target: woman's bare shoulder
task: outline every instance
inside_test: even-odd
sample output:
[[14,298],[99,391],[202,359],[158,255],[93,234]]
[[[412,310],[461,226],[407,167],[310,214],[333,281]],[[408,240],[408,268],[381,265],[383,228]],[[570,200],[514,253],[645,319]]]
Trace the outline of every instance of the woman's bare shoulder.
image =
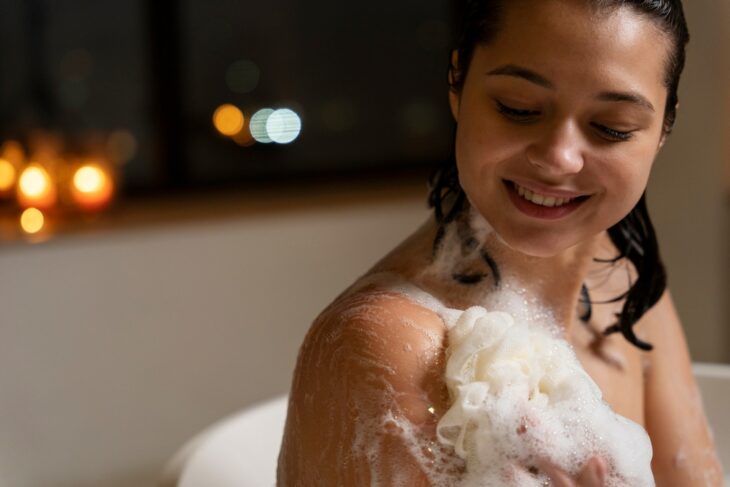
[[374,286],[370,286],[340,296],[319,315],[313,324],[307,339],[312,341],[317,337],[323,336],[328,338],[319,346],[345,345],[350,346],[365,346],[378,352],[383,359],[393,359],[416,352],[443,346],[442,342],[446,335],[445,325],[437,313],[403,293]]
[[370,403],[368,414],[376,415],[381,413],[385,403],[389,403],[414,424],[424,424],[432,421],[429,405],[443,407],[448,395],[443,380],[445,353],[446,328],[438,314],[401,293],[373,287],[342,295],[323,311],[315,321],[301,348],[296,370],[292,394],[293,399],[318,396],[340,404],[359,403],[361,408]]
[[447,393],[440,378],[443,374],[439,358],[442,354],[443,325],[437,314],[400,293],[373,287],[344,293],[319,315],[302,345],[290,397],[290,408],[279,465],[280,478],[295,478],[310,485],[369,485],[372,466],[354,446],[365,440],[378,448],[383,462],[378,465],[378,475],[383,478],[406,476],[413,479],[412,485],[430,485],[404,443],[380,430],[385,415],[392,413],[430,431],[435,428],[434,405],[440,405]]

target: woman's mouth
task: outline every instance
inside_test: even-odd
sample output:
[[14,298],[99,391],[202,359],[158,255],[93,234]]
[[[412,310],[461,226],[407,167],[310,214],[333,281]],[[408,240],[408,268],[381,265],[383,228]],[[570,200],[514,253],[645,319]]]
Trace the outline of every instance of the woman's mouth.
[[523,213],[534,218],[547,219],[559,219],[573,212],[585,202],[590,196],[584,195],[569,197],[544,194],[529,189],[509,180],[504,180],[509,196],[515,206]]

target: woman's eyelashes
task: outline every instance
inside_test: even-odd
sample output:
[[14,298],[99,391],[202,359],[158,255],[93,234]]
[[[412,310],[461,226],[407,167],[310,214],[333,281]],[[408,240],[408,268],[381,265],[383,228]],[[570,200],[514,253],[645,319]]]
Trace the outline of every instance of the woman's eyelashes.
[[[521,109],[508,106],[496,99],[497,110],[509,120],[520,123],[529,123],[537,120],[541,114],[540,110]],[[630,140],[633,136],[633,131],[619,131],[598,123],[592,122],[591,126],[595,128],[604,139],[617,142]]]
[[606,137],[612,140],[619,141],[627,141],[633,137],[633,131],[619,131],[605,126],[597,123],[591,124],[600,131],[604,133]]
[[519,109],[508,106],[504,104],[498,100],[496,100],[497,107],[498,111],[504,115],[509,119],[519,122],[528,122],[533,120],[537,118],[541,113],[540,111],[524,109]]

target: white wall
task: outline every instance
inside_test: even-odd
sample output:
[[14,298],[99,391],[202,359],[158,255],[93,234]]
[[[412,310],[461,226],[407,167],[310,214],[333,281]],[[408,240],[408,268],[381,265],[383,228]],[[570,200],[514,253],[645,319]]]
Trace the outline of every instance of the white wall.
[[0,311],[0,487],[151,487],[164,461],[189,437],[212,422],[252,402],[287,391],[298,347],[308,326],[321,308],[427,217],[424,198],[409,198],[389,202],[284,213],[267,217],[241,217],[210,223],[195,223],[85,237],[61,238],[39,246],[5,248],[0,255]]

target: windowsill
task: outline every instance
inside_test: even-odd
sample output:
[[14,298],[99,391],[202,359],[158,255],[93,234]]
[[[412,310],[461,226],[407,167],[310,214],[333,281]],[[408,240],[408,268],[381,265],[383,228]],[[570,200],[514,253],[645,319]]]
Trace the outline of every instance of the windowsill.
[[271,184],[257,188],[243,188],[160,196],[150,196],[121,199],[100,214],[84,215],[50,215],[46,228],[36,235],[25,235],[18,223],[20,212],[17,208],[0,208],[0,240],[6,245],[22,246],[35,243],[49,243],[75,236],[96,236],[137,229],[237,218],[271,217],[280,214],[302,213],[391,202],[421,200],[426,208],[427,187],[426,176],[410,174],[385,178],[375,181],[371,179],[319,182]]

